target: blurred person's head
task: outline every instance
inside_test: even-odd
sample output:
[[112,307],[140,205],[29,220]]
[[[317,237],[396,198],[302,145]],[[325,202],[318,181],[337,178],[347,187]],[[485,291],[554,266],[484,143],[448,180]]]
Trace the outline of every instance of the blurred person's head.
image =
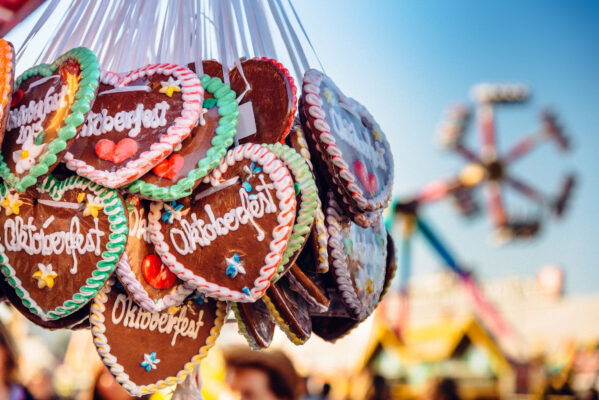
[[227,380],[231,389],[240,395],[242,400],[294,400],[298,398],[299,378],[292,363],[286,355],[280,351],[252,351],[244,347],[240,347],[228,351],[225,355],[227,363]]
[[431,383],[427,392],[426,399],[431,400],[460,400],[458,386],[454,379],[448,378],[435,378]]
[[13,340],[5,326],[0,321],[0,381],[2,385],[8,386],[15,382],[17,373],[17,357]]

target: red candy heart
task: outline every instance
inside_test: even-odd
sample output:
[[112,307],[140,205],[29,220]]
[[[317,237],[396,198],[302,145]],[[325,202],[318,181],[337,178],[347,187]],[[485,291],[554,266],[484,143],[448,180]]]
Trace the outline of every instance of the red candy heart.
[[17,89],[17,90],[13,92],[11,106],[11,108],[13,108],[20,104],[23,98],[24,94],[23,90],[21,89]]
[[142,263],[142,271],[144,279],[153,287],[157,289],[167,289],[173,286],[176,280],[176,275],[171,272],[162,262],[160,258],[156,254],[152,254],[145,257]]
[[95,151],[98,157],[104,160],[110,161],[116,164],[119,164],[136,153],[138,148],[137,142],[130,138],[124,138],[116,144],[111,140],[107,139],[102,139],[98,141],[95,147]]
[[154,174],[160,177],[170,179],[168,180],[173,180],[177,174],[182,168],[184,164],[184,157],[178,154],[174,154],[169,158],[164,160],[154,167],[153,170]]
[[378,185],[377,177],[372,173],[368,173],[367,169],[363,162],[359,160],[354,162],[354,170],[356,175],[368,193],[372,195],[377,191]]

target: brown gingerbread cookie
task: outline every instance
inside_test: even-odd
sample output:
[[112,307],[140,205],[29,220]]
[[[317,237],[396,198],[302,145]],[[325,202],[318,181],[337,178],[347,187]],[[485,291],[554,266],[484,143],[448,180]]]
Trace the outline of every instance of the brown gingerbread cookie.
[[296,204],[293,182],[289,172],[273,152],[260,145],[248,143],[231,149],[209,176],[209,184],[200,185],[192,195],[177,202],[152,202],[149,215],[149,227],[155,250],[165,265],[181,279],[189,283],[202,293],[222,300],[253,302],[263,295],[279,265],[294,223]]
[[244,336],[253,350],[265,349],[269,347],[272,341],[274,335],[275,323],[271,315],[263,301],[260,299],[253,303],[231,303],[231,307],[237,320],[239,332]]
[[[203,60],[202,65],[203,73],[212,77],[217,77],[223,80],[223,74],[222,65],[218,61],[214,60]],[[198,72],[196,69],[195,62],[188,63],[188,68],[197,74]]]
[[312,328],[309,311],[310,306],[299,293],[291,289],[287,276],[284,276],[269,288],[263,300],[277,325],[295,345],[300,345],[306,342],[311,336]]
[[150,233],[147,228],[148,224],[149,201],[140,199],[135,196],[128,196],[125,203],[128,213],[129,228],[126,247],[116,269],[116,273],[120,281],[131,296],[145,311],[158,312],[172,306],[179,306],[194,290],[176,277],[162,262],[159,256],[155,253],[153,244],[150,239]]
[[65,163],[68,168],[89,179],[106,187],[116,188],[129,184],[153,168],[169,156],[178,145],[188,136],[201,115],[204,91],[199,79],[192,71],[179,65],[163,63],[151,65],[131,71],[122,77],[109,71],[101,74],[102,90],[98,92],[92,109],[83,125],[79,137],[71,147],[65,156]]
[[114,190],[101,187],[75,175],[61,182],[50,175],[36,188],[31,188],[21,194],[0,184],[1,203],[0,224],[4,229],[0,247],[1,269],[8,282],[14,289],[25,307],[44,320],[60,319],[75,312],[86,305],[112,273],[124,249],[127,231],[127,219],[122,197]]
[[315,274],[306,273],[296,264],[294,264],[289,271],[286,276],[289,282],[291,289],[299,293],[308,304],[312,310],[318,310],[319,312],[323,312],[327,310],[330,303],[321,285],[318,284],[319,277]]
[[111,279],[98,294],[91,305],[90,320],[94,343],[102,360],[124,389],[134,396],[149,394],[182,382],[199,364],[213,345],[220,332],[226,313],[226,304],[201,297],[188,299],[181,306],[153,314],[143,310],[129,297],[125,291],[117,287]]
[[[249,137],[239,137],[239,143],[264,143],[273,144],[283,140],[289,132],[296,110],[296,86],[287,69],[276,60],[265,58],[255,58],[242,61],[241,65],[243,72],[243,76],[236,66],[230,73],[230,86],[240,97],[240,110],[244,104],[251,102],[257,132]],[[244,78],[248,81],[250,87],[248,91]]]
[[353,99],[347,98],[327,76],[317,70],[310,70],[304,75],[300,111],[305,130],[310,131],[308,143],[312,146],[313,154],[320,153],[320,158],[327,166],[320,171],[333,186],[343,200],[341,204],[352,217],[359,213],[377,211],[386,207],[391,195],[393,180],[393,155],[383,132],[365,108]]
[[98,85],[99,67],[95,55],[87,48],[75,48],[60,56],[53,64],[42,64],[29,69],[17,78],[1,151],[0,166],[0,175],[9,186],[22,193],[29,187],[33,186],[54,169],[75,139],[94,101]]

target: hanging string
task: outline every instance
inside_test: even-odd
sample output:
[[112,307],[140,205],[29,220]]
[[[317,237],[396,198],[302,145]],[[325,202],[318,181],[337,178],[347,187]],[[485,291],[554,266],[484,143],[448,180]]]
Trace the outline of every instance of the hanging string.
[[200,77],[204,75],[202,60],[203,62],[202,52],[203,48],[202,43],[202,22],[203,18],[201,14],[200,3],[199,1],[194,2],[195,10],[195,16],[194,21],[196,21],[195,30],[195,54],[194,61],[196,74]]
[[322,72],[325,72],[324,68],[321,62],[309,37],[308,36],[306,31],[294,7],[291,0],[288,0],[288,3],[294,15],[296,20],[306,39],[312,51],[318,62]]
[[297,58],[296,58],[294,49],[288,38],[286,30],[280,17],[279,13],[273,0],[269,0],[269,4],[271,11],[273,17],[279,29],[280,34],[287,49],[296,75],[296,79],[301,79],[303,76],[303,72],[299,66]]
[[241,5],[240,0],[234,0],[231,2],[231,6],[235,12],[234,12],[236,19],[239,34],[243,50],[243,55],[246,57],[250,57],[250,53],[248,48],[245,31],[245,25],[242,19],[243,18]]
[[255,14],[258,24],[258,31],[265,48],[266,52],[266,56],[273,59],[277,59],[275,48],[272,39],[271,34],[268,23],[266,19],[263,7],[263,1],[259,1],[255,3],[256,7]]
[[[273,0],[276,2],[281,13],[284,21],[287,26],[287,29],[290,35],[295,46],[295,53],[298,54],[304,70],[301,73],[305,73],[310,67],[308,60],[297,36],[291,24],[283,6],[281,0]],[[298,77],[302,79],[302,76]]]
[[27,36],[20,48],[17,52],[16,57],[16,64],[19,65],[23,54],[28,47],[31,42],[32,37],[37,34],[43,25],[48,21],[50,16],[54,11],[60,2],[60,0],[51,0],[46,8],[32,29]]

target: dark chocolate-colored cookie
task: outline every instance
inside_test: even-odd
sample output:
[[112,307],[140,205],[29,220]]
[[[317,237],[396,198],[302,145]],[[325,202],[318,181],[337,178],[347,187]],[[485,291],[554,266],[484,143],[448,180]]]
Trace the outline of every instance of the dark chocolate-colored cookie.
[[291,289],[299,293],[310,306],[311,310],[316,310],[323,312],[327,310],[329,306],[329,301],[322,287],[316,283],[319,278],[316,274],[305,273],[297,264],[294,264],[289,271],[286,276],[289,282]]
[[312,328],[309,311],[310,306],[303,298],[300,294],[292,290],[286,276],[284,276],[277,282],[272,284],[263,298],[263,300],[277,325],[295,345],[300,345],[306,342],[311,336]]
[[[247,137],[239,137],[239,143],[265,143],[272,144],[283,140],[289,132],[296,110],[296,86],[287,69],[276,60],[264,58],[255,58],[242,61],[243,76],[236,66],[230,73],[230,87],[241,97],[240,108],[245,104],[251,102],[255,120],[256,133]],[[250,86],[248,91],[244,77],[248,82]]]
[[381,293],[381,300],[388,290],[395,275],[397,269],[395,245],[393,240],[392,235],[387,232],[387,262],[384,282],[383,289]]
[[300,114],[303,118],[304,127],[311,132],[311,140],[307,141],[313,148],[312,154],[318,153],[328,168],[321,170],[343,200],[340,205],[352,216],[365,212],[378,211],[385,208],[391,196],[393,180],[393,158],[389,144],[380,128],[365,108],[353,99],[347,98],[327,76],[317,70],[308,70],[304,76],[300,109]]
[[268,348],[272,341],[274,334],[275,323],[271,315],[263,301],[260,299],[253,303],[231,303],[231,307],[237,320],[239,332],[244,336],[252,349],[256,350]]
[[29,187],[33,186],[54,169],[61,160],[77,136],[88,113],[92,106],[98,86],[99,68],[96,56],[87,48],[75,48],[60,56],[52,65],[43,64],[30,68],[17,78],[1,151],[0,166],[0,174],[7,184],[22,193]]

